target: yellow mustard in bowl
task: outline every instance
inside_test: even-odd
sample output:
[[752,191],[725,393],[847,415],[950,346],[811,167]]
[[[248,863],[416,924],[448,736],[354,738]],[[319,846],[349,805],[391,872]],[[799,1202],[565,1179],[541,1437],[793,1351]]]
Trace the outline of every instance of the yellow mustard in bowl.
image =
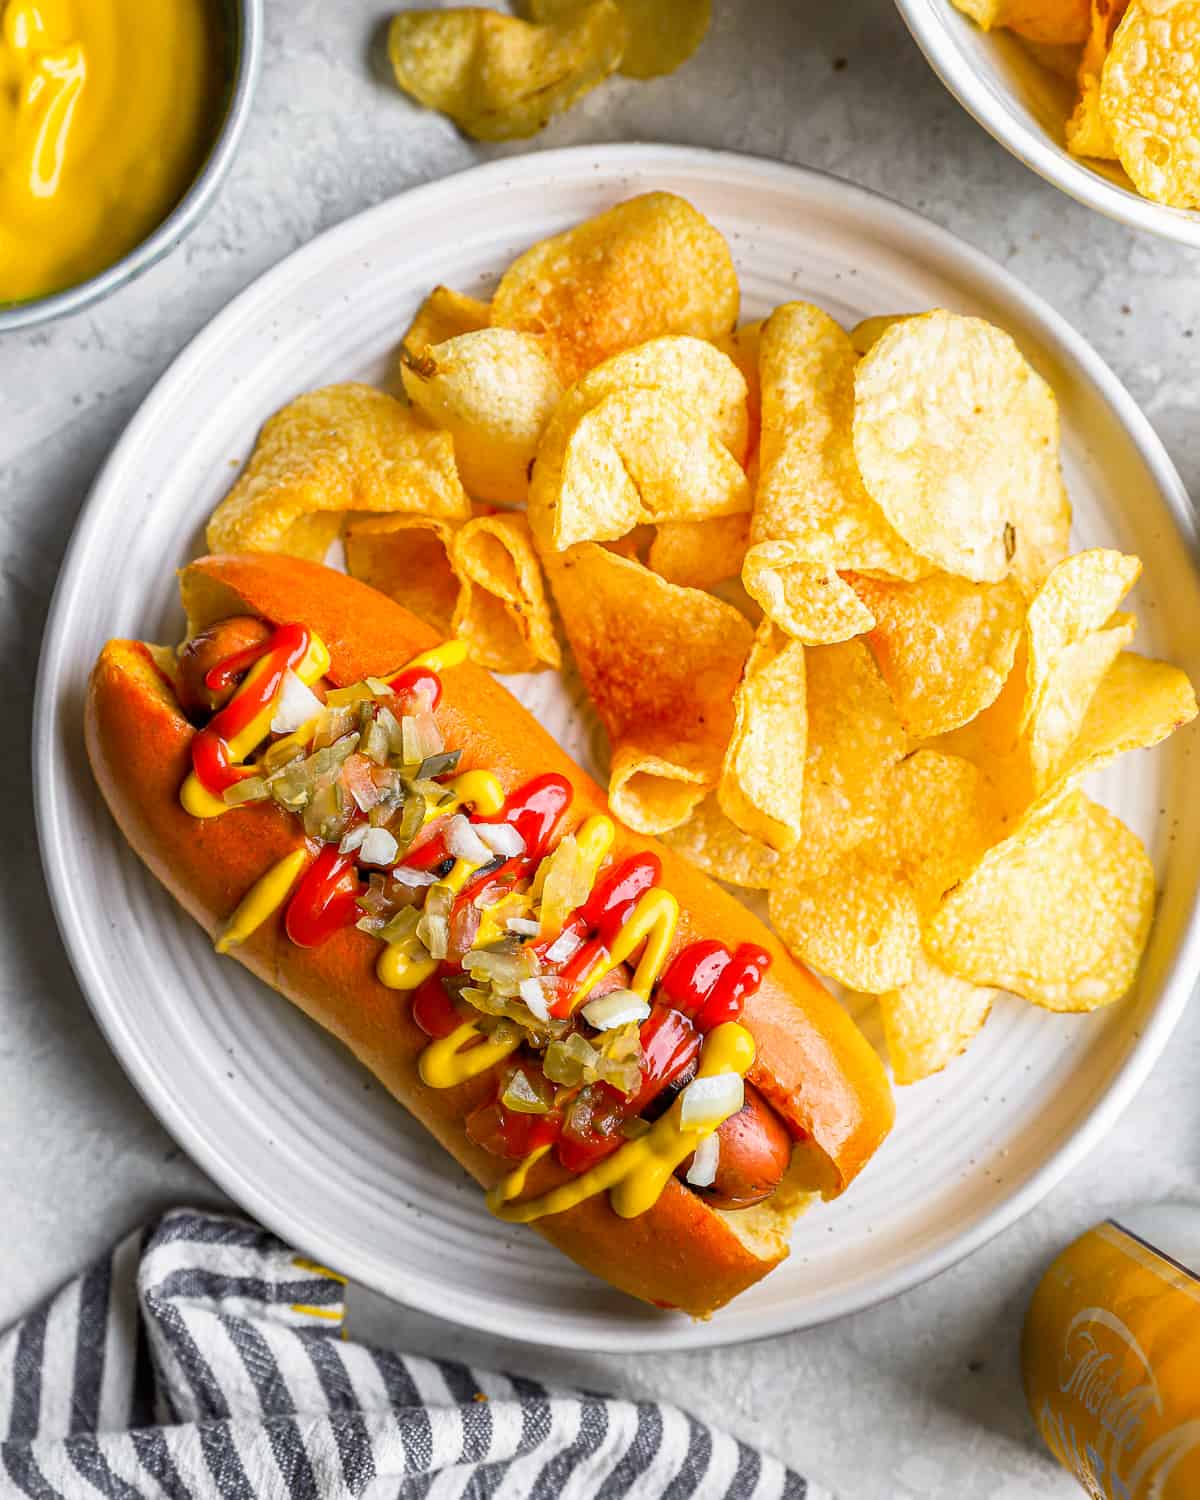
[[150,234],[182,197],[202,165],[220,122],[228,73],[225,32],[219,0],[0,0],[0,303],[42,297],[88,279],[120,259]]

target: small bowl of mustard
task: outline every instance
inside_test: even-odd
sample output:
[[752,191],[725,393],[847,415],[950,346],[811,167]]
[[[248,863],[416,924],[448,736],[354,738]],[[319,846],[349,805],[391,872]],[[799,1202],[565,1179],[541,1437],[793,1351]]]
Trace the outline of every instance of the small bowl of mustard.
[[243,135],[261,57],[264,0],[0,0],[0,333],[77,312],[124,285],[166,255],[188,234],[211,205]]

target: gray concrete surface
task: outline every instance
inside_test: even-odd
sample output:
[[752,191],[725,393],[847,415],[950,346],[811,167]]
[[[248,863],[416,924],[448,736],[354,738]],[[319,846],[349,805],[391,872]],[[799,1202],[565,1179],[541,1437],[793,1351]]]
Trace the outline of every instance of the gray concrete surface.
[[[1200,283],[1196,255],[1103,221],[1041,183],[982,132],[940,87],[886,0],[842,0],[838,5],[722,0],[703,51],[675,77],[651,83],[613,81],[529,146],[480,149],[397,95],[378,67],[385,8],[371,0],[269,0],[267,65],[244,148],[214,212],[181,251],[105,305],[47,329],[0,340],[0,761],[8,782],[0,890],[0,1327],[125,1228],[168,1203],[220,1199],[140,1103],[97,1031],[64,958],[44,894],[33,831],[28,740],[33,678],[44,617],[63,549],[93,474],[136,405],[181,346],[241,287],[315,233],[382,198],[499,153],[579,143],[639,139],[720,146],[822,167],[898,198],[997,257],[1087,335],[1143,404],[1194,493],[1200,480],[1195,328],[1200,327]],[[1015,1350],[1023,1304],[1041,1268],[1061,1243],[1117,1205],[1195,1189],[1200,1143],[1200,1014],[1192,1013],[1118,1129],[1032,1215],[953,1271],[891,1303],[821,1330],[709,1354],[577,1358],[493,1342],[356,1293],[352,1323],[362,1334],[625,1391],[666,1395],[759,1440],[852,1500],[1047,1500],[1079,1493],[1040,1453],[1022,1407]]]

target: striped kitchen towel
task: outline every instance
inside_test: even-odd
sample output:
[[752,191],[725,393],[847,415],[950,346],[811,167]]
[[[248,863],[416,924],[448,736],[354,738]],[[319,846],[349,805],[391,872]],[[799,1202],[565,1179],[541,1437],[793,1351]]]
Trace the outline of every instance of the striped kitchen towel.
[[248,1222],[180,1209],[131,1236],[0,1338],[0,1495],[46,1499],[105,1496],[125,1500],[324,1500],[328,1497],[530,1500],[616,1500],[624,1496],[701,1500],[831,1499],[780,1463],[667,1404],[608,1398],[348,1342],[342,1336],[345,1282]]

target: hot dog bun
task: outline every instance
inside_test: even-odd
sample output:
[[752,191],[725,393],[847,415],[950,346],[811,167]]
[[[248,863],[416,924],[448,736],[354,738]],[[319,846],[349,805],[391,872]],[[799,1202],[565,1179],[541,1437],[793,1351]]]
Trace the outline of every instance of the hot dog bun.
[[[703,937],[765,946],[774,961],[743,1017],[759,1048],[750,1079],[799,1138],[788,1178],[770,1200],[742,1212],[717,1212],[674,1179],[651,1210],[637,1219],[620,1219],[602,1194],[536,1224],[538,1231],[578,1262],[636,1297],[706,1317],[785,1258],[790,1225],[813,1192],[836,1195],[854,1178],[891,1127],[893,1110],[889,1085],[875,1053],[837,1003],[740,902],[663,846],[618,826],[614,859],[653,847],[682,910],[675,946]],[[86,712],[87,747],[99,786],[132,847],[193,917],[213,935],[265,869],[304,840],[298,821],[271,804],[253,804],[204,822],[191,818],[178,803],[195,731],[181,710],[172,683],[140,642],[112,641],[92,672]],[[493,1186],[509,1165],[468,1140],[462,1122],[490,1093],[487,1077],[447,1091],[422,1084],[415,1062],[427,1039],[410,1017],[410,996],[384,987],[375,976],[378,943],[351,927],[316,948],[299,948],[287,940],[279,911],[234,952],[241,961],[343,1042],[484,1186]],[[344,575],[311,563],[273,555],[201,558],[180,575],[191,635],[230,616],[253,615],[273,625],[300,621],[320,635],[332,655],[328,678],[339,687],[395,668],[438,640],[433,631],[400,606]],[[560,772],[574,787],[570,824],[607,809],[604,794],[488,673],[466,664],[446,673],[438,717],[448,743],[463,748],[462,768],[491,769],[508,792],[542,771]],[[538,1193],[567,1175],[548,1159],[531,1174],[530,1190]]]

